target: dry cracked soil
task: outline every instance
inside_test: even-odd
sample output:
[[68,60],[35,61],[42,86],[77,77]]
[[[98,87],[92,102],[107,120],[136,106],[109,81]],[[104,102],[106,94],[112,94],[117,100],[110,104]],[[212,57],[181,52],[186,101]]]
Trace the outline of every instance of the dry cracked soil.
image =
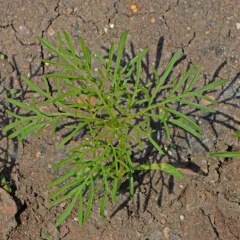
[[19,240],[57,239],[70,240],[138,240],[217,240],[240,240],[240,158],[217,158],[209,157],[209,151],[229,151],[240,150],[240,142],[234,135],[240,124],[239,96],[240,78],[240,0],[141,0],[137,1],[121,0],[0,0],[0,119],[1,129],[14,120],[6,113],[6,109],[19,111],[6,102],[6,90],[13,88],[19,90],[14,97],[26,102],[30,97],[29,89],[21,80],[20,75],[26,76],[39,86],[43,86],[42,75],[50,71],[49,67],[40,63],[41,58],[51,58],[50,53],[40,45],[36,37],[41,36],[57,47],[56,31],[67,31],[73,40],[74,45],[78,45],[78,37],[82,36],[90,50],[105,54],[112,41],[117,43],[122,32],[129,29],[125,53],[130,58],[146,47],[150,49],[149,55],[143,59],[144,71],[141,76],[144,79],[152,80],[151,66],[155,66],[160,75],[173,53],[179,49],[183,50],[183,59],[176,67],[180,74],[184,73],[190,64],[202,65],[203,70],[196,83],[198,87],[217,79],[229,79],[224,86],[211,93],[211,97],[219,102],[215,113],[207,113],[199,111],[191,111],[191,116],[195,118],[203,129],[202,139],[197,139],[178,129],[173,129],[172,143],[166,142],[164,136],[159,141],[160,145],[165,148],[165,156],[160,156],[152,149],[145,151],[145,161],[158,161],[163,160],[178,164],[185,175],[185,179],[176,179],[160,172],[145,172],[136,176],[136,193],[131,201],[124,185],[119,194],[119,202],[108,204],[106,209],[107,221],[103,221],[99,216],[99,202],[95,204],[89,222],[84,224],[82,228],[78,227],[76,210],[59,228],[54,226],[55,220],[65,208],[65,203],[48,209],[50,201],[46,199],[53,189],[49,189],[45,186],[63,172],[51,170],[51,166],[63,158],[70,144],[65,145],[62,149],[56,151],[56,143],[62,138],[61,134],[52,137],[48,128],[37,138],[30,137],[22,143],[8,139],[6,133],[0,132],[0,176],[6,178],[12,190],[11,194],[4,190],[2,185],[0,191],[0,239]]

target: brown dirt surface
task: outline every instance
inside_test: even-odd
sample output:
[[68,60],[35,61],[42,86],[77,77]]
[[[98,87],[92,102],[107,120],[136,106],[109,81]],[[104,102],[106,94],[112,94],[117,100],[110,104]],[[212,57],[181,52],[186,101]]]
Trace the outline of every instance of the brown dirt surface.
[[[41,64],[41,58],[47,59],[53,57],[50,52],[41,46],[35,37],[40,36],[57,46],[56,32],[68,31],[79,51],[78,37],[82,36],[89,48],[105,55],[111,41],[117,43],[122,32],[129,28],[125,55],[132,57],[146,47],[150,49],[149,57],[143,59],[145,72],[140,77],[151,80],[151,67],[155,65],[160,75],[173,53],[179,49],[183,49],[184,59],[176,68],[183,75],[190,63],[203,66],[203,70],[196,84],[197,88],[217,79],[228,79],[228,83],[210,95],[219,102],[216,115],[197,111],[192,114],[204,130],[200,140],[178,129],[174,129],[171,143],[174,147],[163,157],[150,152],[145,154],[147,160],[171,162],[179,166],[186,176],[182,181],[160,172],[149,172],[139,174],[136,179],[136,192],[133,199],[129,199],[128,191],[122,188],[119,194],[119,202],[107,205],[106,211],[107,221],[102,220],[99,214],[99,201],[95,204],[89,221],[79,229],[76,210],[59,228],[54,226],[56,218],[64,211],[66,204],[61,204],[49,209],[50,200],[46,199],[54,189],[49,189],[45,186],[63,173],[64,169],[52,170],[52,166],[65,157],[70,144],[78,144],[79,138],[57,151],[56,146],[63,135],[59,133],[52,137],[50,128],[46,128],[40,136],[34,139],[31,135],[22,143],[8,139],[6,134],[0,131],[0,176],[5,176],[13,191],[9,194],[0,188],[0,213],[1,219],[0,238],[12,240],[42,240],[46,239],[59,240],[163,240],[235,240],[240,239],[240,159],[217,158],[209,157],[208,153],[213,151],[240,150],[240,140],[233,137],[240,124],[240,105],[239,101],[240,75],[239,67],[240,59],[240,0],[210,0],[143,0],[139,1],[123,0],[31,0],[9,1],[0,0],[0,123],[1,129],[13,120],[8,114],[5,109],[17,110],[7,103],[5,90],[13,88],[20,90],[15,97],[24,101],[30,100],[29,90],[19,76],[26,76],[39,86],[43,86],[42,75],[56,69]],[[98,63],[93,57],[93,65]],[[54,88],[57,83],[51,82]],[[112,29],[109,24],[115,24]],[[2,211],[3,206],[9,206]],[[37,93],[34,98],[39,98]],[[134,3],[136,7],[130,7]]]

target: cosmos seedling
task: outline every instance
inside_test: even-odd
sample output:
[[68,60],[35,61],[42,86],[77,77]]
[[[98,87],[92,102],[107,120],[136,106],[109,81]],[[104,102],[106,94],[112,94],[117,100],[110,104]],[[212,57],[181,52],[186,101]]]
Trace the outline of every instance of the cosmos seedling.
[[[52,73],[43,75],[45,90],[41,89],[31,81],[23,76],[22,79],[30,88],[45,98],[43,101],[36,102],[32,94],[31,105],[23,103],[12,98],[7,99],[9,103],[25,110],[31,113],[22,115],[6,110],[11,115],[17,120],[4,127],[5,132],[15,129],[8,137],[17,138],[21,141],[34,131],[37,135],[47,126],[52,125],[52,134],[55,134],[57,127],[70,120],[75,120],[74,124],[64,126],[69,130],[69,134],[58,143],[58,149],[66,144],[82,129],[86,129],[80,145],[72,148],[68,151],[69,157],[59,162],[54,168],[55,169],[69,163],[69,170],[65,174],[47,186],[51,187],[59,184],[60,188],[48,197],[55,200],[51,202],[50,207],[70,199],[71,201],[56,222],[56,226],[60,225],[72,211],[75,205],[78,205],[78,213],[79,225],[82,225],[83,220],[88,221],[94,200],[101,201],[100,214],[104,219],[104,210],[109,196],[113,203],[117,198],[117,192],[122,182],[128,177],[130,197],[134,194],[134,171],[151,170],[164,171],[178,178],[183,178],[183,174],[175,167],[167,163],[148,163],[140,165],[132,161],[132,153],[143,149],[143,139],[153,145],[160,154],[164,154],[160,144],[153,136],[155,130],[151,128],[150,120],[155,118],[165,130],[167,137],[171,138],[169,127],[174,125],[181,128],[192,135],[199,138],[202,131],[201,127],[190,117],[174,109],[174,103],[190,106],[194,109],[199,109],[210,112],[216,112],[212,108],[196,103],[194,99],[204,99],[216,105],[215,101],[203,95],[205,91],[211,90],[225,83],[227,80],[219,80],[211,83],[199,89],[193,89],[202,67],[191,66],[181,79],[176,79],[172,73],[174,67],[181,54],[180,50],[175,53],[164,72],[160,77],[155,68],[152,69],[156,82],[145,85],[141,82],[142,60],[148,51],[146,48],[122,67],[122,62],[128,30],[121,35],[114,63],[114,44],[111,43],[107,60],[96,52],[95,56],[103,67],[95,72],[92,63],[92,55],[80,36],[79,40],[84,58],[82,58],[77,54],[67,33],[63,33],[67,46],[64,45],[61,35],[57,34],[59,48],[56,48],[44,39],[38,38],[40,42],[62,61],[42,60],[44,64],[60,66],[62,74]],[[56,79],[57,86],[56,93],[50,92],[49,78]],[[43,111],[43,106],[53,105],[57,108],[56,112]],[[129,144],[129,140],[137,142],[137,148]],[[167,93],[163,99],[158,94],[163,91]],[[156,114],[156,109],[161,109],[161,114]],[[171,76],[172,84],[168,83]],[[184,90],[180,94],[180,88]],[[135,133],[135,137],[129,133]],[[91,158],[85,157],[90,154]]]

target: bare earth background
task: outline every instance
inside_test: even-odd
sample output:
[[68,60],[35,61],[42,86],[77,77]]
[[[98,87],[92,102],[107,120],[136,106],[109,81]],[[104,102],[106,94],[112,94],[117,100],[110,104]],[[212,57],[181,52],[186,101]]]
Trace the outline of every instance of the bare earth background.
[[[155,65],[160,75],[173,53],[182,48],[185,60],[177,66],[179,72],[184,73],[191,62],[204,67],[196,85],[200,87],[214,80],[225,78],[229,80],[227,84],[209,95],[220,103],[215,114],[200,112],[192,113],[204,131],[202,138],[198,140],[176,129],[171,143],[172,149],[166,152],[165,158],[170,162],[182,163],[182,170],[186,176],[184,180],[179,180],[158,172],[148,172],[138,176],[136,180],[136,193],[133,200],[129,200],[127,189],[122,188],[119,196],[120,202],[108,205],[106,212],[109,221],[104,221],[98,216],[99,202],[95,205],[89,222],[78,228],[76,211],[58,228],[54,228],[54,222],[66,205],[57,206],[49,210],[47,197],[53,190],[45,186],[62,172],[53,171],[50,167],[64,157],[68,145],[57,152],[56,145],[62,134],[52,137],[47,128],[37,139],[30,137],[24,143],[18,144],[16,140],[8,140],[5,133],[0,133],[0,175],[5,176],[13,190],[10,195],[0,188],[0,239],[22,240],[51,239],[46,233],[54,239],[75,240],[125,240],[129,239],[160,240],[215,240],[240,240],[240,159],[218,159],[207,156],[210,151],[240,150],[239,140],[233,137],[240,124],[239,98],[240,74],[239,64],[240,60],[240,0],[144,0],[140,1],[120,0],[84,0],[14,0],[8,1],[0,0],[0,67],[0,119],[1,129],[13,120],[5,112],[6,108],[19,111],[5,101],[5,90],[13,88],[20,90],[14,97],[26,101],[30,95],[27,88],[20,79],[21,75],[27,76],[39,86],[43,86],[42,75],[51,69],[41,64],[39,59],[52,57],[46,49],[41,47],[36,37],[41,36],[57,47],[56,32],[66,30],[77,44],[78,36],[82,36],[90,49],[106,55],[111,41],[117,43],[122,32],[126,29],[130,30],[127,41],[126,54],[131,57],[148,46],[150,50],[148,57],[144,59],[145,72],[141,75],[142,79],[151,79],[151,67]],[[146,155],[146,161],[159,161],[161,157],[151,152]],[[134,13],[130,8],[130,4],[136,4],[138,10]],[[115,24],[111,29],[109,24]]]

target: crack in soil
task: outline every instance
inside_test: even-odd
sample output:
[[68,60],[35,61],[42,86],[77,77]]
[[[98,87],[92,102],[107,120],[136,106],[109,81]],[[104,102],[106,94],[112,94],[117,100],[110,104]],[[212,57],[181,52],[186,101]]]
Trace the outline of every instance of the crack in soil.
[[[62,15],[58,12],[60,3],[61,0],[59,0],[57,3],[55,9],[54,7],[54,11],[58,14],[50,20],[48,25],[45,30],[43,30],[41,34],[41,37],[42,39],[49,28],[58,17]],[[40,53],[41,59],[44,59],[44,52],[43,45],[39,43],[37,44],[40,45]],[[45,65],[42,61],[41,63],[43,72],[43,76],[45,73]],[[50,82],[47,83],[50,84]],[[51,88],[51,85],[50,86]]]
[[[118,14],[117,5],[118,2],[115,2],[113,6],[113,7],[115,11],[108,19],[108,24],[112,23],[111,22],[116,16]],[[111,9],[112,8],[108,8],[108,13]]]
[[12,22],[11,25],[10,25],[15,33],[15,37],[18,42],[23,46],[27,46],[38,45],[37,43],[33,42],[29,43],[25,43],[20,40],[16,34],[18,33],[18,32],[14,26],[14,25]]
[[4,25],[0,25],[0,28],[6,28],[11,27],[12,23],[8,23]]
[[207,217],[211,226],[213,230],[216,235],[217,239],[221,240],[220,239],[219,236],[219,232],[218,232],[216,227],[212,221],[209,214],[208,214],[203,210],[205,209],[200,209],[203,215]]

